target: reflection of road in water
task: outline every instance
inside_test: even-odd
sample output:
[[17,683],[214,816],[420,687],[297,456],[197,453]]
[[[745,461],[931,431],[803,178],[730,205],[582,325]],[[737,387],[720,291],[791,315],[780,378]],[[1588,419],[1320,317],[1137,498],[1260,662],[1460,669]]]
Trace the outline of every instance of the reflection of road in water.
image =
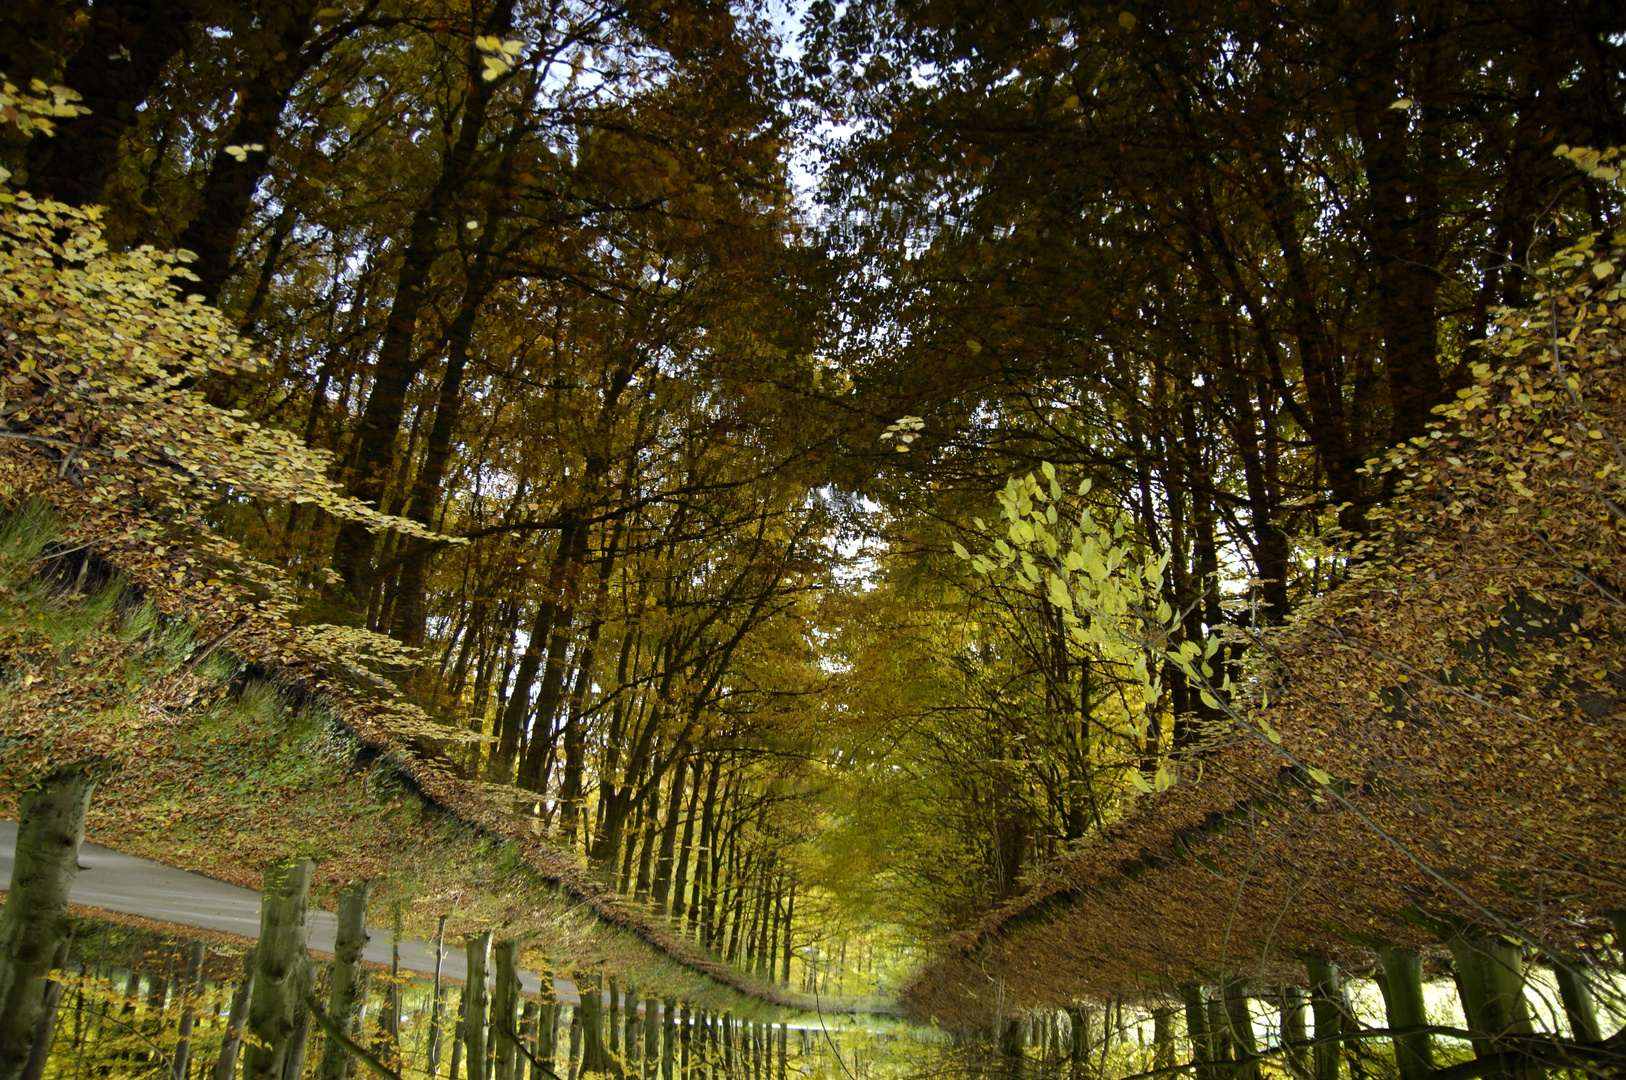
[[[260,893],[93,844],[82,844],[79,861],[82,868],[69,897],[73,903],[180,925],[257,939],[260,925]],[[435,968],[434,942],[407,938],[401,942],[401,965],[408,970],[432,975]],[[331,953],[336,933],[336,915],[313,908],[309,916],[309,944],[312,949]],[[0,883],[10,883],[17,827],[14,822],[0,821]],[[369,926],[370,939],[363,958],[387,966],[391,961],[389,931]],[[441,970],[446,978],[461,981],[467,972],[463,949],[449,944]],[[579,1000],[574,982],[557,978],[552,981],[560,1001],[573,1004]],[[537,994],[542,986],[537,973],[521,972],[524,991]]]

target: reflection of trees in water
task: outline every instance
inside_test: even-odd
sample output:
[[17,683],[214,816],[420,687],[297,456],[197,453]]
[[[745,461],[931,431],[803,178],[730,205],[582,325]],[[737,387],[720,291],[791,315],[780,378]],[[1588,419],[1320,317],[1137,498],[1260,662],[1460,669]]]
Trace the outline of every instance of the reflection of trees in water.
[[[912,1040],[839,1029],[827,1032],[783,1016],[749,1015],[640,994],[617,979],[579,976],[586,998],[576,1005],[519,995],[505,1024],[500,988],[486,994],[483,1008],[460,986],[444,984],[437,1010],[433,980],[366,967],[346,1042],[372,1059],[368,1064],[346,1049],[339,1078],[385,1075],[408,1080],[581,1080],[592,1075],[631,1080],[832,1080],[892,1074],[875,1056]],[[221,940],[184,940],[135,926],[81,920],[59,975],[60,1005],[40,1080],[147,1077],[177,1080],[233,1080],[246,1072],[241,1052],[252,956],[246,944]],[[280,1080],[331,1075],[322,1065],[332,1038],[306,1012]],[[323,956],[312,967],[314,1001],[329,1001],[333,963]],[[484,1048],[478,1066],[468,1058],[470,1045]]]

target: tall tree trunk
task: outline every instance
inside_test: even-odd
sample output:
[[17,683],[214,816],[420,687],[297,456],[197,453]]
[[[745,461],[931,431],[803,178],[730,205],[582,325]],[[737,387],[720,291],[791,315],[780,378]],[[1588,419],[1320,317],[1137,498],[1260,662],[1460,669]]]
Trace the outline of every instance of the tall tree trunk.
[[298,991],[299,999],[295,1006],[295,1024],[293,1032],[289,1039],[288,1050],[283,1067],[282,1080],[302,1080],[310,1033],[313,1022],[309,1004],[315,989],[315,966],[307,960],[303,966],[303,973],[297,978],[300,985]]
[[139,106],[147,99],[166,63],[185,46],[193,29],[194,5],[188,0],[100,0],[89,8],[90,21],[77,52],[67,61],[61,81],[78,92],[90,113],[59,121],[55,137],[31,139],[28,149],[28,191],[81,207],[102,202],[107,179],[116,169],[120,142],[127,130],[137,122]]
[[788,987],[791,983],[792,936],[797,888],[797,881],[791,880],[783,923],[783,962],[782,981]]
[[[372,881],[364,880],[351,885],[340,894],[327,1014],[334,1024],[352,1038],[356,1037],[356,1023],[364,1002],[365,985],[361,959],[369,938],[366,932],[366,919]],[[324,1049],[317,1072],[321,1080],[343,1080],[349,1074],[350,1052],[336,1041],[329,1039]]]
[[171,1080],[186,1080],[192,1033],[195,1025],[197,1001],[202,989],[202,969],[205,951],[204,943],[200,941],[192,944],[189,950],[188,962],[185,974],[182,1007],[183,1011],[179,1026],[177,1045],[172,1058]]
[[[1449,942],[1459,993],[1469,1029],[1476,1033],[1471,1040],[1477,1058],[1491,1057],[1507,1049],[1506,1036],[1530,1034],[1532,1026],[1524,995],[1524,972],[1520,950],[1501,941],[1477,936],[1467,937],[1459,935]],[[1519,1070],[1496,1066],[1486,1077],[1513,1077]]]
[[[47,985],[44,1004],[30,1052],[20,1080],[41,1080],[53,1046],[63,987],[59,981],[51,980]],[[69,936],[63,940],[52,965],[54,970],[62,970],[67,966],[72,940],[71,929]]]
[[[1208,1024],[1207,1005],[1201,987],[1194,985],[1183,985],[1180,990],[1184,1005],[1188,1039],[1191,1045],[1193,1070],[1196,1080],[1215,1080],[1214,1055],[1212,1040]],[[1075,1063],[1078,1058],[1075,1035]],[[1075,1067],[1074,1080],[1078,1080],[1078,1072]]]
[[244,973],[242,980],[233,993],[221,1050],[211,1074],[211,1080],[234,1080],[237,1072],[237,1061],[253,985],[256,966],[256,949],[252,948],[245,953],[243,960]]
[[314,864],[309,858],[271,863],[265,870],[262,890],[261,925],[247,1026],[255,1038],[244,1047],[243,1080],[283,1080],[291,1039],[295,1033],[309,959],[307,948],[306,904]]
[[1313,1080],[1338,1080],[1341,1055],[1341,1043],[1335,1037],[1343,1031],[1343,995],[1341,973],[1334,964],[1318,958],[1311,958],[1306,961],[1316,1042],[1313,1053]]
[[467,1080],[489,1080],[486,1029],[486,1020],[488,1008],[487,959],[490,952],[492,935],[490,930],[466,938],[467,979],[464,1000],[463,1023],[463,1040],[467,1050],[468,1063]]
[[[1376,949],[1382,968],[1379,984],[1385,1001],[1388,1026],[1394,1029],[1427,1026],[1429,1021],[1422,983],[1422,956],[1415,951],[1391,945],[1382,945]],[[1427,1032],[1420,1032],[1393,1038],[1400,1080],[1425,1080],[1433,1071],[1431,1041]]]
[[442,974],[444,951],[445,928],[448,916],[444,914],[440,917],[436,941],[436,958],[426,1050],[426,1061],[427,1071],[431,1078],[438,1076],[441,1049],[443,1000]]
[[96,783],[82,768],[58,771],[21,797],[13,868],[5,907],[0,913],[0,1080],[17,1080],[27,1063],[46,1011],[50,972],[72,931],[66,912],[68,896],[79,870],[78,855],[83,838],[85,816]]
[[1285,987],[1282,991],[1281,1022],[1281,1039],[1287,1050],[1285,1062],[1290,1074],[1298,1080],[1310,1080],[1310,1066],[1309,1053],[1307,1045],[1306,1010],[1307,995],[1303,989],[1298,987]]
[[533,712],[531,691],[543,666],[544,653],[559,610],[573,554],[577,548],[577,534],[582,528],[568,518],[562,525],[544,596],[537,608],[515,676],[512,690],[502,711],[498,728],[498,745],[492,756],[488,780],[501,783],[512,783],[520,749],[524,742],[527,717],[532,717],[532,742],[545,733],[538,730],[544,721],[539,711]]
[[496,982],[491,1004],[491,1038],[494,1050],[493,1080],[514,1080],[515,1065],[519,1057],[516,1035],[517,1016],[520,1000],[518,970],[518,942],[510,940],[497,943],[494,950],[496,966]]
[[250,45],[260,57],[260,68],[238,91],[235,114],[230,125],[229,145],[239,148],[238,154],[217,151],[200,194],[199,209],[176,244],[199,256],[191,267],[200,280],[192,286],[210,303],[217,303],[232,266],[232,259],[243,224],[253,209],[253,195],[268,171],[282,114],[295,85],[310,61],[302,54],[311,36],[320,0],[275,0],[257,5],[259,17]]
[[[422,364],[415,352],[418,317],[426,300],[431,268],[439,252],[441,226],[466,182],[477,152],[491,100],[502,80],[481,79],[482,58],[471,40],[466,55],[467,72],[458,136],[443,154],[435,187],[413,217],[402,252],[392,303],[374,365],[373,384],[357,426],[351,496],[380,506],[393,463],[396,437],[404,414],[407,391]],[[339,530],[334,559],[354,599],[364,604],[369,588],[374,538],[360,522],[348,522]],[[503,36],[512,24],[514,0],[497,0],[480,31],[487,36]]]
[[682,810],[686,771],[686,758],[677,757],[674,763],[670,782],[666,821],[660,835],[660,844],[651,891],[651,902],[656,914],[665,914],[673,867],[673,857],[678,825]]
[[[463,399],[461,390],[473,339],[476,321],[494,282],[491,260],[498,222],[489,219],[478,237],[459,309],[448,329],[444,370],[422,464],[414,476],[405,516],[427,526],[441,500],[441,488],[453,450]],[[402,548],[398,558],[399,571],[392,620],[392,634],[407,645],[422,646],[425,627],[424,595],[429,563],[436,550],[429,542],[413,537],[401,537]],[[490,217],[498,216],[499,210],[493,206]]]
[[1578,960],[1561,965],[1555,965],[1554,972],[1573,1039],[1586,1042],[1600,1042],[1603,1038],[1592,990],[1584,974],[1584,967]]

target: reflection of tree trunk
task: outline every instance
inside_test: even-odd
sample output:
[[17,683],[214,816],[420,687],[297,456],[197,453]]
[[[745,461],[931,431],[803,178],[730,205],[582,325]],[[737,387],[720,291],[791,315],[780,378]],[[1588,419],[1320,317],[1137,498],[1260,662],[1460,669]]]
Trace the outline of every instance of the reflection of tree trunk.
[[437,1076],[441,1053],[443,998],[442,975],[445,929],[448,916],[443,914],[440,918],[436,941],[436,957],[426,1049],[426,1059],[427,1071],[431,1077]]
[[190,947],[188,961],[184,979],[183,1002],[183,1011],[179,1026],[177,1045],[173,1055],[171,1073],[173,1080],[186,1080],[192,1034],[196,1017],[197,999],[202,989],[202,970],[205,948],[203,942],[194,942]]
[[296,1032],[301,995],[307,984],[306,904],[314,863],[306,858],[273,863],[266,868],[262,892],[261,931],[256,952],[256,966],[247,1024],[255,1040],[245,1040],[243,1080],[283,1080],[292,1038]]
[[514,1080],[514,1071],[519,1057],[516,1038],[520,997],[518,975],[518,942],[510,940],[497,943],[494,950],[496,966],[496,982],[491,1004],[491,1036],[494,1052],[493,1080]]
[[1341,1055],[1341,1045],[1334,1037],[1342,1031],[1343,1023],[1341,974],[1335,964],[1316,958],[1311,958],[1306,961],[1316,1042],[1313,1052],[1313,1075],[1316,1080],[1338,1080]]
[[185,0],[100,0],[89,8],[90,21],[78,50],[67,62],[61,81],[81,94],[82,104],[91,110],[87,115],[59,120],[55,137],[30,139],[27,189],[36,194],[80,206],[102,202],[104,185],[116,168],[120,140],[137,121],[137,109],[146,99],[166,63],[183,48],[192,31],[193,5]]
[[233,994],[221,1051],[211,1075],[212,1080],[234,1080],[237,1073],[237,1060],[253,984],[256,966],[255,949],[251,948],[243,958],[244,976]]
[[[471,41],[458,137],[446,147],[436,185],[414,216],[405,239],[391,307],[377,353],[372,388],[355,429],[354,477],[349,492],[359,500],[379,505],[393,464],[396,439],[405,410],[407,392],[421,365],[415,350],[419,314],[426,301],[431,269],[438,256],[442,223],[465,183],[476,154],[492,97],[500,82],[479,78],[480,62]],[[344,523],[335,546],[335,561],[354,599],[364,605],[370,582],[374,538],[360,522]],[[501,36],[512,24],[513,0],[498,0],[482,27],[482,34]]]
[[[52,1050],[63,989],[61,982],[53,980],[48,983],[45,995],[44,1007],[37,1026],[33,1044],[23,1070],[21,1080],[41,1080]],[[60,970],[67,965],[72,939],[72,930],[63,941],[54,959],[53,969]]]
[[24,793],[19,802],[19,820],[13,867],[6,904],[0,915],[0,1079],[15,1080],[26,1064],[48,1007],[49,975],[72,932],[66,909],[69,893],[79,871],[78,855],[94,781],[82,770],[64,770],[49,776],[38,789]]
[[294,980],[300,985],[297,991],[299,1000],[295,1003],[295,1026],[289,1041],[288,1049],[282,1072],[282,1080],[302,1080],[306,1053],[313,1021],[307,999],[314,993],[316,969],[307,959],[303,965],[303,972]]
[[[366,931],[366,916],[372,882],[368,880],[352,884],[340,894],[327,1015],[339,1029],[354,1039],[357,1019],[363,1004],[364,986],[361,960],[368,938]],[[324,1049],[317,1072],[321,1080],[344,1080],[348,1073],[351,1054],[335,1040],[329,1039]]]
[[176,244],[199,255],[191,267],[201,280],[190,285],[210,303],[217,303],[228,275],[241,228],[253,208],[253,195],[269,169],[271,150],[289,97],[307,62],[302,52],[312,33],[319,0],[286,0],[258,5],[259,25],[251,32],[262,58],[260,70],[238,91],[229,144],[241,148],[241,156],[217,151],[200,194],[200,208]]
[[[1388,1025],[1391,1029],[1427,1026],[1429,1019],[1422,983],[1422,956],[1415,951],[1391,945],[1381,945],[1376,950],[1382,965],[1378,981],[1385,1002]],[[1430,1035],[1424,1032],[1393,1038],[1400,1080],[1422,1080],[1433,1072]]]
[[468,1080],[488,1080],[489,1075],[487,1055],[486,1022],[488,1005],[487,960],[490,950],[492,934],[490,930],[466,938],[467,979],[464,1000],[463,1025],[463,1039],[467,1048],[468,1066]]

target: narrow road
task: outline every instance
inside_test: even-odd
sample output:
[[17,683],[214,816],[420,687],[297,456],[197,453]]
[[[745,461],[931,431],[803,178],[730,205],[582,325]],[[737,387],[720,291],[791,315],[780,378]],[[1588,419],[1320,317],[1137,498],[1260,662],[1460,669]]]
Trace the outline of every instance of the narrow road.
[[[257,939],[260,926],[260,893],[86,842],[79,852],[80,873],[70,895],[70,902],[158,921]],[[400,945],[401,968],[432,976],[435,968],[434,942],[405,938]],[[332,953],[337,927],[334,913],[311,908],[308,920],[308,944],[312,949]],[[17,823],[0,820],[0,882],[9,885],[13,868]],[[388,966],[391,961],[389,930],[371,926],[363,959]],[[462,981],[466,975],[465,954],[459,943],[448,943],[442,967],[444,977]],[[551,981],[558,1000],[567,1004],[580,1003],[576,985],[568,979],[556,978]],[[521,970],[521,983],[525,993],[540,993],[543,981],[537,973]]]

